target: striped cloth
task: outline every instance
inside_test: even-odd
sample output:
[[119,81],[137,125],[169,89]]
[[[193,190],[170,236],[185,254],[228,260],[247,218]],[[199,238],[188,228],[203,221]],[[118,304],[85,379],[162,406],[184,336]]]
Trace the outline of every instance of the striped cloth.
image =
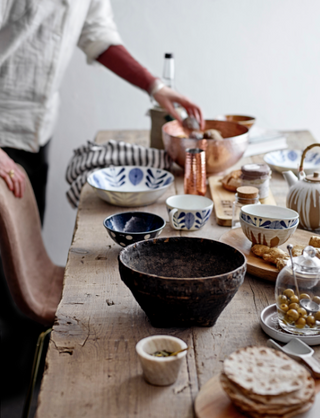
[[82,188],[86,182],[89,174],[99,169],[111,166],[148,166],[162,169],[171,170],[172,162],[166,151],[152,148],[148,148],[138,145],[133,145],[123,142],[119,142],[115,140],[110,140],[104,144],[98,145],[93,142],[89,141],[84,145],[74,150],[74,154],[68,164],[66,172],[66,181],[71,185],[66,193],[69,202],[73,208],[77,208],[79,201]]

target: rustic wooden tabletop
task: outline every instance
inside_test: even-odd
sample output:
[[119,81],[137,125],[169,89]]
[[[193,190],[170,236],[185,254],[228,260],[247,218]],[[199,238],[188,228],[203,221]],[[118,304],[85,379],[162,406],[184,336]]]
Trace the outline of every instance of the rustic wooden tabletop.
[[[121,248],[110,239],[102,224],[106,216],[124,209],[109,205],[98,197],[87,184],[83,189],[66,270],[63,296],[57,311],[57,318],[52,332],[46,361],[47,365],[38,401],[37,418],[61,417],[146,417],[150,418],[175,417],[183,418],[194,417],[194,400],[201,387],[211,378],[220,372],[224,359],[233,351],[246,345],[265,345],[268,337],[260,328],[259,319],[262,310],[274,302],[274,284],[248,275],[234,298],[220,316],[215,326],[210,328],[164,329],[153,328],[128,289],[121,280],[118,271],[118,255]],[[134,347],[141,338],[157,334],[169,334],[182,338],[190,347],[176,383],[167,387],[158,387],[147,384],[142,377],[142,370]],[[218,226],[213,215],[203,229],[195,232],[185,232],[173,231],[167,224],[161,236],[184,235],[218,239],[229,228]],[[153,212],[167,219],[165,201],[168,196],[183,193],[183,172],[178,167],[175,171],[176,181],[155,204],[140,209]],[[144,145],[148,144],[149,131],[110,131],[98,133],[97,142],[102,142],[111,138]],[[272,173],[271,189],[278,204],[284,206],[288,187],[280,173]],[[286,133],[289,147],[303,149],[315,140],[308,131]],[[239,166],[245,162],[262,162],[262,155],[242,160]],[[320,357],[320,347],[314,347],[318,358]]]

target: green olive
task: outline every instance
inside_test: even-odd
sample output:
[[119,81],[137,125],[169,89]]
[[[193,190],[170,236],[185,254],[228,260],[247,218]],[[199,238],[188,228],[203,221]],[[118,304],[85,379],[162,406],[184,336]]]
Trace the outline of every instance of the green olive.
[[290,298],[294,295],[294,291],[291,289],[286,289],[283,293],[286,297]]
[[292,303],[289,305],[289,309],[294,309],[298,311],[299,308],[300,310],[300,305],[297,303]]
[[295,323],[297,328],[304,328],[306,324],[306,319],[302,317],[300,317]]
[[306,319],[307,324],[311,327],[315,325],[315,317],[311,315],[309,315]]
[[282,311],[287,312],[289,308],[287,304],[281,304],[280,307],[281,312]]
[[288,298],[284,295],[279,295],[278,298],[278,302],[280,305],[283,304],[287,304],[288,300]]
[[307,294],[305,293],[301,293],[300,296],[300,300],[303,299],[309,299],[310,301],[311,297]]
[[290,319],[295,321],[298,320],[299,316],[298,312],[294,309],[291,309],[287,311],[287,315]]
[[316,320],[319,321],[320,321],[320,311],[319,311],[314,315]]
[[294,295],[291,297],[290,298],[290,302],[293,303],[299,303],[299,299],[298,296]]
[[312,300],[316,303],[320,305],[320,297],[319,296],[315,296]]
[[297,310],[301,318],[302,317],[306,317],[307,315],[307,311],[303,308],[299,307],[299,309]]

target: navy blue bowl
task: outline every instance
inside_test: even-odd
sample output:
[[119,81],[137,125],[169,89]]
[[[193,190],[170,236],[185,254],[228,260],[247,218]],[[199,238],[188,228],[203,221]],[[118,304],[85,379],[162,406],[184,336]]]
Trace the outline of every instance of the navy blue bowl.
[[136,242],[145,240],[156,237],[160,234],[166,223],[164,219],[158,215],[146,212],[131,211],[125,212],[114,214],[106,218],[103,223],[111,238],[118,244],[124,247]]

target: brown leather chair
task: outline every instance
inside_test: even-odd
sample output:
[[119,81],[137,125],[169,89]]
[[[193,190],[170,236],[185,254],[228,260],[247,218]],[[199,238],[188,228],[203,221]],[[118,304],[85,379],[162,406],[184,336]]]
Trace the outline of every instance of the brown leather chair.
[[[2,178],[0,178],[0,251],[4,272],[11,295],[16,305],[26,316],[39,323],[50,327],[54,323],[56,309],[61,298],[63,284],[64,268],[56,265],[52,262],[47,253],[42,240],[40,219],[33,191],[28,178],[23,199],[15,198]],[[27,416],[31,400],[44,339],[49,331],[45,331],[39,338],[32,373],[31,382],[23,416]]]

